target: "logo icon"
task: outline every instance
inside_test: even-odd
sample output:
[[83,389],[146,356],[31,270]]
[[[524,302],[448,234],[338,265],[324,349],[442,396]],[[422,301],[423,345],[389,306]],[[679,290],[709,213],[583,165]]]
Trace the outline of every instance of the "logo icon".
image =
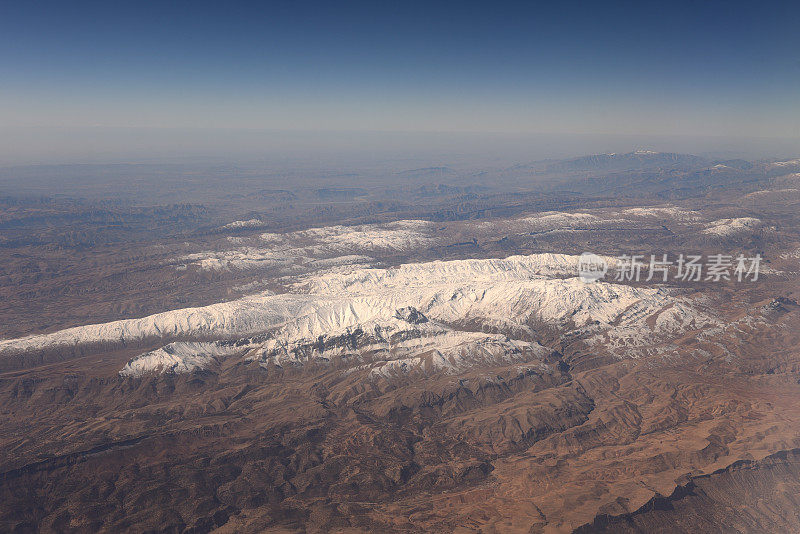
[[605,259],[595,254],[587,252],[585,252],[580,255],[578,262],[578,276],[584,283],[592,283],[604,277],[608,270],[608,265]]

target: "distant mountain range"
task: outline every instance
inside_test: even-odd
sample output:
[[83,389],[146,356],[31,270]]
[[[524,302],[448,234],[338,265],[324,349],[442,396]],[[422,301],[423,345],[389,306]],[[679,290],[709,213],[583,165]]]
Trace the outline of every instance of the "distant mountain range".
[[547,166],[547,172],[601,171],[648,170],[663,168],[691,168],[708,164],[710,160],[697,156],[688,154],[666,153],[641,150],[623,154],[600,154],[584,156],[565,160],[553,163]]

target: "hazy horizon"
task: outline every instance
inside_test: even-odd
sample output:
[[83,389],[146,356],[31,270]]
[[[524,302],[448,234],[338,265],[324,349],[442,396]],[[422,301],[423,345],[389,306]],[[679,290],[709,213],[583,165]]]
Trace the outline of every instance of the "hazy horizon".
[[606,153],[625,153],[639,150],[690,153],[716,159],[770,159],[797,156],[800,152],[800,138],[745,138],[729,136],[673,136],[603,134],[467,132],[318,131],[289,131],[246,129],[96,128],[24,128],[12,130],[0,129],[0,167],[36,165],[137,163],[163,164],[216,162],[247,163],[271,162],[284,165],[353,165],[391,161],[475,165],[501,165]]
[[[264,4],[243,2],[224,7],[211,4],[177,3],[155,9],[87,2],[7,3],[0,11],[0,66],[6,74],[0,86],[0,164],[137,160],[211,155],[223,158],[249,158],[281,151],[389,151],[400,137],[407,150],[472,151],[472,145],[453,139],[473,136],[538,139],[534,159],[642,147],[670,151],[699,142],[700,151],[760,152],[758,138],[783,139],[784,151],[800,143],[800,38],[794,28],[800,8],[787,2],[733,5],[729,3],[678,4],[552,5],[509,2],[489,7],[475,4],[386,6],[367,3]],[[415,141],[402,132],[418,132]]]

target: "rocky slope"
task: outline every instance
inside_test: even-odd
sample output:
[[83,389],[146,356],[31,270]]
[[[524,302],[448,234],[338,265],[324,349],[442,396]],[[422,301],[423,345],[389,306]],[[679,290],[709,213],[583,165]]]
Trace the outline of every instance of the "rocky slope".
[[[797,283],[800,222],[782,179],[761,184],[762,194],[670,203],[589,206],[444,222],[405,220],[274,230],[262,216],[234,216],[211,226],[203,239],[139,257],[133,248],[117,267],[141,289],[137,300],[175,283],[174,292],[196,291],[205,298],[135,314],[132,307],[114,322],[98,311],[96,321],[55,321],[25,337],[7,335],[0,348],[0,530],[62,532],[583,532],[797,531],[797,451],[800,446],[800,312]],[[606,280],[588,284],[575,277],[578,251],[599,251],[612,259],[622,253],[761,253],[765,269],[757,283]],[[668,166],[672,173],[699,162],[665,155],[633,154],[600,165]],[[742,165],[702,163],[710,181],[741,172]],[[77,281],[73,297],[92,309],[94,296]],[[783,177],[791,165],[759,164],[753,167]]]

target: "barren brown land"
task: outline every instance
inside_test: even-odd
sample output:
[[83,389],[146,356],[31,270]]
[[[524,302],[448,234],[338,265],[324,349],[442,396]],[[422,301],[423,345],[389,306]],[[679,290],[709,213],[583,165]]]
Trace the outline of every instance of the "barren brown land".
[[[257,169],[162,169],[163,199],[115,198],[101,187],[109,169],[89,169],[83,188],[52,198],[41,195],[49,183],[30,169],[20,175],[31,191],[0,199],[0,530],[7,532],[800,532],[800,161],[720,161],[686,155],[637,152],[534,163],[499,169],[400,168],[343,180],[335,173],[309,175],[287,191],[287,178]],[[648,280],[650,254],[675,260],[681,255],[731,255],[730,279],[682,280],[676,264]],[[610,270],[603,280],[589,284],[577,278],[579,255],[586,250],[607,258]],[[622,254],[643,256],[641,280],[613,278]],[[738,280],[733,269],[738,255],[761,258],[759,275]],[[138,185],[159,175],[159,169],[126,167],[112,171]],[[187,176],[216,176],[202,193]],[[18,170],[2,171],[9,185]]]

